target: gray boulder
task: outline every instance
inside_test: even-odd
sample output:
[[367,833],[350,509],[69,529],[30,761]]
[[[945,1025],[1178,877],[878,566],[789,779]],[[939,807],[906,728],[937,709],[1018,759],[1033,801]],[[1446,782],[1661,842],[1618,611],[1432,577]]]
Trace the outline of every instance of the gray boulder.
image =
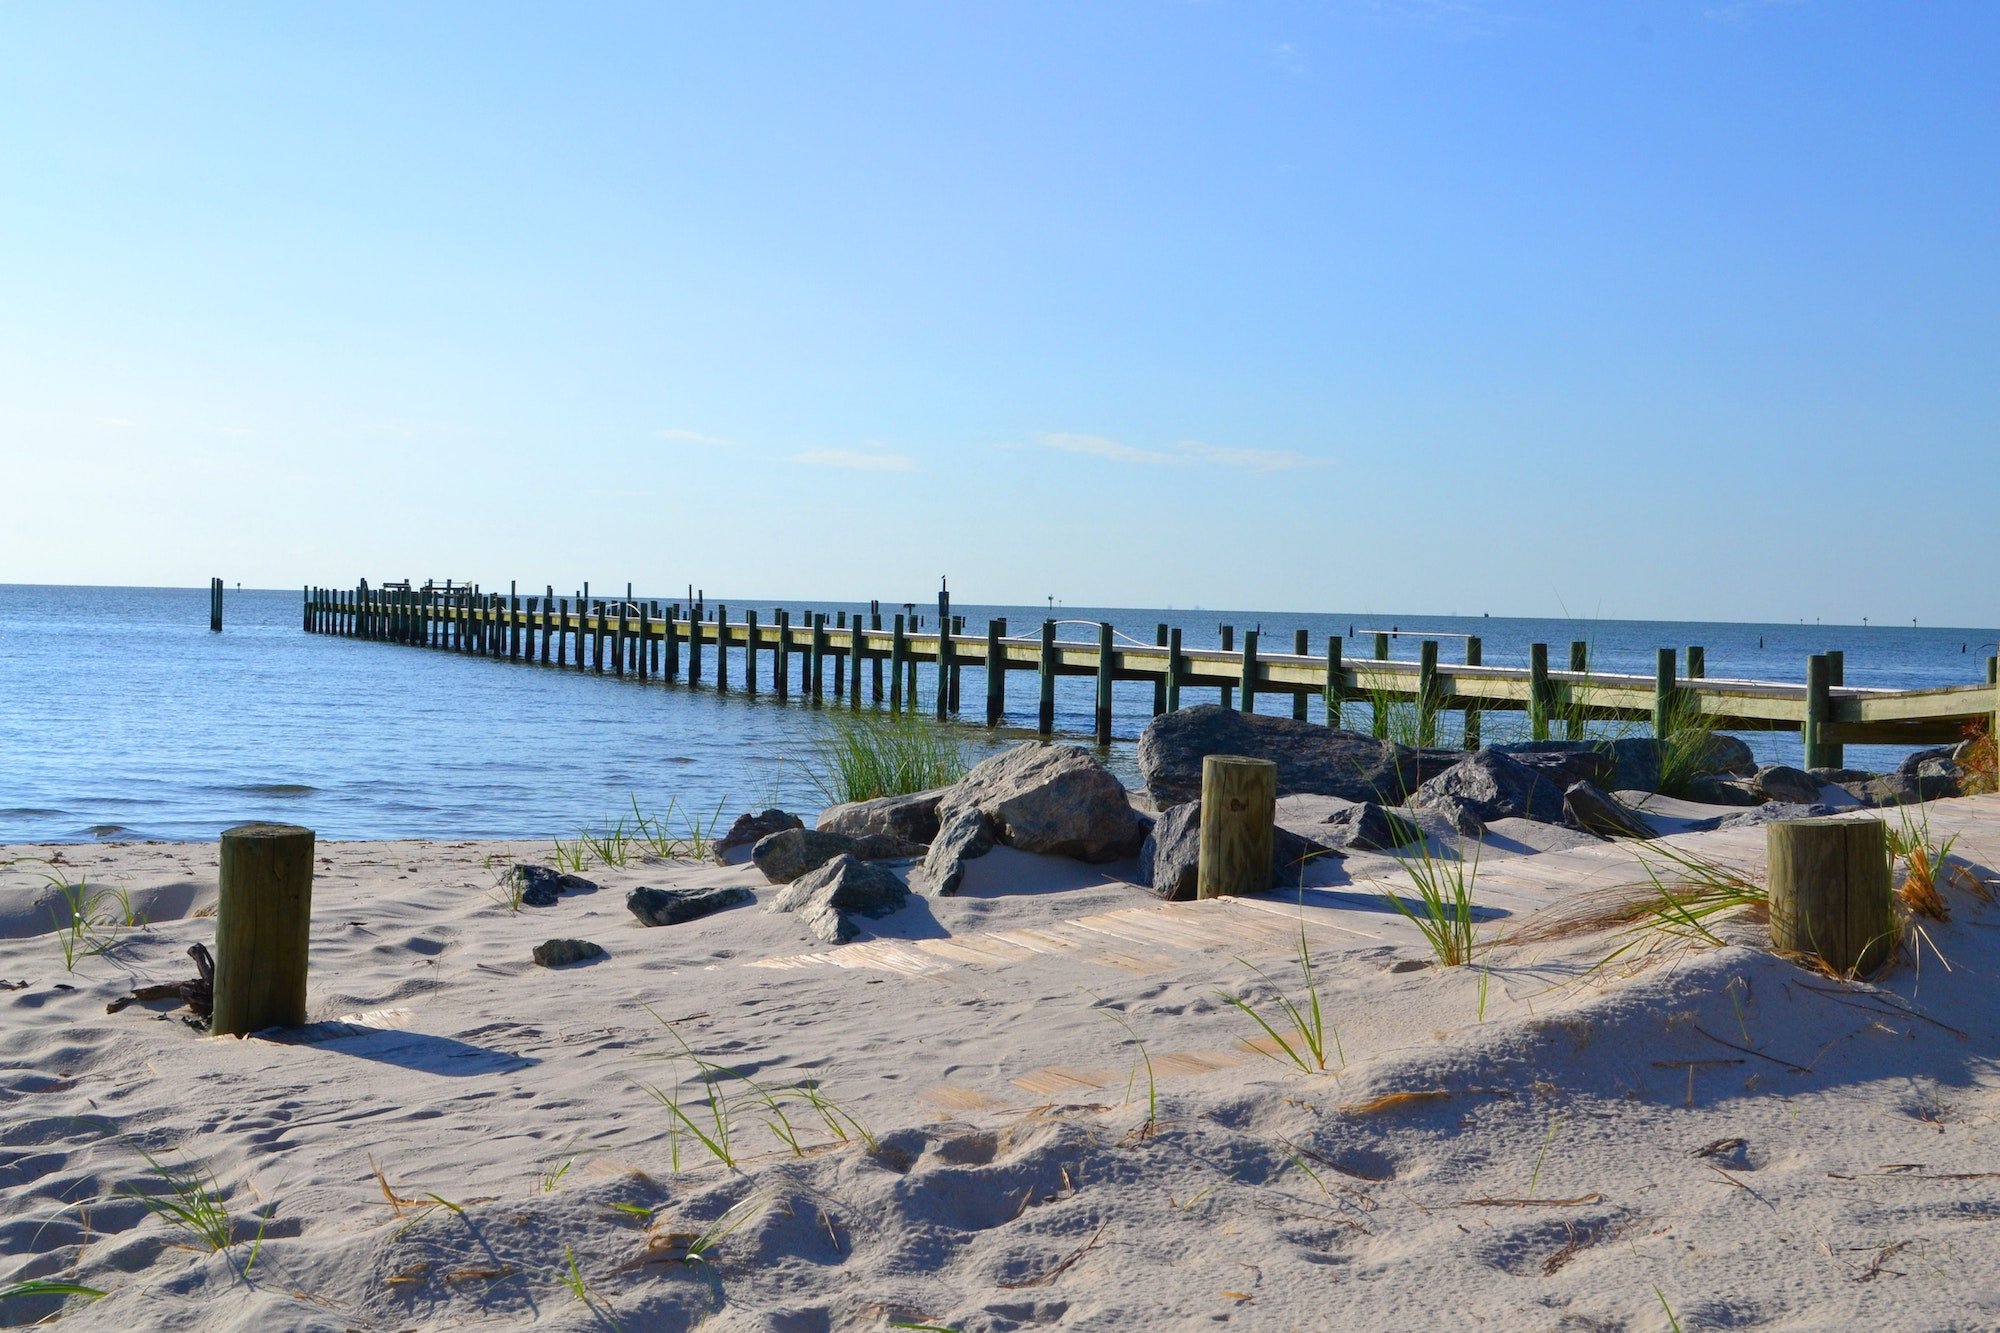
[[1162,808],[1200,798],[1202,759],[1214,753],[1269,759],[1278,765],[1277,795],[1314,794],[1397,805],[1429,777],[1443,771],[1463,756],[1459,751],[1411,749],[1363,735],[1288,718],[1238,712],[1215,705],[1202,705],[1155,717],[1142,732],[1138,749],[1139,770],[1148,790]]
[[[1607,746],[1617,766],[1610,783],[1598,783],[1616,790],[1658,791],[1661,783],[1660,746],[1653,737],[1627,737],[1610,741]],[[1708,737],[1702,756],[1694,768],[1698,773],[1746,776],[1755,773],[1757,765],[1748,745],[1736,737],[1721,732]]]
[[1703,773],[1690,778],[1677,794],[1687,800],[1702,804],[1736,806],[1755,806],[1763,804],[1767,798],[1755,784],[1747,780],[1710,773]]
[[594,942],[578,939],[559,938],[549,940],[532,948],[533,963],[548,968],[561,967],[605,956],[605,950]]
[[1500,818],[1517,817],[1545,823],[1561,823],[1564,818],[1563,791],[1541,771],[1498,751],[1484,750],[1465,757],[1450,769],[1420,786],[1407,803],[1413,810],[1445,813],[1457,822],[1465,814],[1484,824]]
[[1356,851],[1388,851],[1422,840],[1423,830],[1412,821],[1373,802],[1361,802],[1327,818],[1327,842],[1333,847]]
[[1618,760],[1608,744],[1588,741],[1542,741],[1504,744],[1487,747],[1516,761],[1540,771],[1560,788],[1565,789],[1578,782],[1588,782],[1601,787],[1614,783],[1618,776]]
[[788,884],[854,848],[856,839],[844,834],[799,828],[785,830],[768,835],[753,846],[751,860],[768,881],[777,884]]
[[1579,781],[1568,787],[1563,795],[1567,823],[1601,837],[1616,838],[1650,839],[1655,835],[1653,828],[1609,793],[1589,781]]
[[928,896],[951,896],[956,894],[962,882],[967,862],[988,853],[994,845],[991,828],[985,815],[976,809],[958,811],[948,823],[942,826],[936,839],[932,842],[923,862],[912,875],[912,886]]
[[1880,807],[1914,804],[1957,796],[1960,784],[1954,775],[1934,770],[1928,775],[1900,771],[1872,778],[1864,783],[1844,783],[1840,785],[1864,805]]
[[790,829],[804,828],[803,820],[795,815],[773,808],[754,814],[739,815],[724,836],[713,845],[713,858],[720,862],[727,853],[739,847],[753,846],[764,837]]
[[1715,827],[1723,829],[1766,824],[1774,821],[1816,818],[1838,813],[1835,806],[1817,803],[1795,803],[1774,801],[1749,810],[1721,817],[1714,821]]
[[996,840],[1020,850],[1100,863],[1131,854],[1143,839],[1144,827],[1132,810],[1126,790],[1104,765],[1082,747],[1028,742],[985,760],[944,793],[937,807],[940,826],[973,809],[984,815]]
[[816,826],[822,831],[857,837],[878,833],[912,844],[929,844],[937,835],[940,825],[938,805],[947,787],[919,793],[891,796],[833,806],[821,813]]
[[598,887],[594,882],[544,866],[528,864],[516,864],[509,873],[509,885],[519,891],[519,902],[523,907],[553,907],[562,893],[594,893]]
[[1822,786],[1831,785],[1846,787],[1852,784],[1865,784],[1879,775],[1869,771],[1842,767],[1821,767],[1804,770]]
[[1794,804],[1813,804],[1819,801],[1821,783],[1809,773],[1794,767],[1778,765],[1758,769],[1752,780],[1759,791],[1772,801]]
[[[1139,852],[1137,881],[1167,901],[1190,901],[1197,896],[1201,803],[1197,800],[1170,807],[1159,815]],[[1297,886],[1303,867],[1315,857],[1342,855],[1336,849],[1277,825],[1274,829],[1271,887],[1275,889]]]
[[770,911],[797,913],[810,933],[827,943],[847,943],[859,933],[853,916],[879,916],[895,910],[910,896],[903,881],[886,868],[843,854],[787,885],[771,902]]
[[754,901],[754,892],[742,887],[670,890],[640,887],[628,893],[626,905],[642,925],[650,927],[676,925]]

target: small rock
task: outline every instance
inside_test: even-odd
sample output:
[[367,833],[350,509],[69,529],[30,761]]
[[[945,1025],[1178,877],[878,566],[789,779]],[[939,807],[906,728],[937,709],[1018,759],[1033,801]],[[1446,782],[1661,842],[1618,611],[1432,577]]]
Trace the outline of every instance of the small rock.
[[872,833],[880,833],[912,844],[927,845],[937,837],[940,825],[938,805],[947,787],[919,793],[891,796],[833,806],[822,812],[817,822],[819,830],[859,838]]
[[601,946],[587,940],[567,938],[555,938],[535,946],[532,952],[533,961],[540,966],[551,968],[566,966],[606,956],[606,952]]
[[829,943],[846,943],[859,932],[851,916],[879,916],[899,908],[910,895],[902,880],[884,867],[843,854],[787,885],[772,901],[770,911],[797,912],[811,934]]
[[854,839],[850,854],[861,860],[877,860],[906,859],[924,855],[927,849],[924,845],[911,843],[889,834],[881,833],[868,833]]
[[1678,794],[1684,799],[1701,804],[1733,806],[1754,806],[1763,804],[1767,798],[1755,785],[1742,779],[1722,777],[1712,773],[1702,773],[1689,779]]
[[1835,785],[1845,787],[1851,784],[1865,784],[1878,776],[1873,772],[1842,767],[1822,767],[1805,770],[1813,779],[1823,785]]
[[684,923],[736,906],[753,902],[756,895],[748,889],[739,887],[670,890],[641,887],[630,891],[625,904],[642,925],[650,927],[666,926]]
[[1330,845],[1352,851],[1389,851],[1421,840],[1424,836],[1421,828],[1407,818],[1371,801],[1358,803],[1326,819]]
[[955,895],[961,885],[967,862],[988,853],[994,845],[989,824],[985,816],[975,808],[956,813],[950,822],[942,826],[922,864],[912,877],[912,884],[925,894],[938,897]]
[[1714,821],[1715,828],[1724,829],[1761,825],[1776,821],[1815,818],[1838,813],[1835,806],[1817,803],[1805,804],[1774,801],[1740,813],[1720,817]]
[[1410,958],[1399,960],[1391,964],[1388,969],[1392,973],[1408,973],[1423,970],[1433,966],[1433,961],[1429,959]]
[[727,832],[713,846],[714,859],[721,861],[728,852],[740,847],[753,846],[763,838],[788,829],[804,828],[803,820],[797,816],[772,807],[754,815],[748,813],[738,816]]
[[1567,820],[1576,827],[1603,837],[1651,839],[1655,831],[1638,816],[1612,796],[1591,782],[1580,781],[1571,785],[1563,795]]
[[598,887],[595,883],[574,875],[562,873],[545,866],[525,864],[516,864],[510,872],[511,886],[518,890],[521,906],[540,907],[554,906],[560,894],[596,892]]
[[1752,780],[1760,792],[1771,800],[1795,804],[1813,804],[1819,801],[1821,783],[1809,773],[1794,767],[1778,765],[1759,768]]

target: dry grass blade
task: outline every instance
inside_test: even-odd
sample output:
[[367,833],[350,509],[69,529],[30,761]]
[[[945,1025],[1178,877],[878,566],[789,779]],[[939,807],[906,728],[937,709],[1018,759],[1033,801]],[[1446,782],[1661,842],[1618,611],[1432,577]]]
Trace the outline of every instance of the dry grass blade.
[[1501,1207],[1530,1207],[1581,1206],[1601,1202],[1605,1197],[1599,1192],[1592,1192],[1581,1196],[1559,1199],[1526,1197],[1522,1198],[1484,1197],[1461,1200],[1458,1206]]
[[1018,1282],[1003,1282],[996,1284],[1003,1289],[1022,1289],[1047,1285],[1077,1263],[1084,1255],[1097,1246],[1109,1224],[1108,1221],[1101,1224],[1089,1239],[1041,1274]]
[[1352,1115],[1369,1115],[1409,1105],[1448,1098],[1451,1093],[1441,1089],[1389,1093],[1357,1102],[1337,1104],[1341,1112]]

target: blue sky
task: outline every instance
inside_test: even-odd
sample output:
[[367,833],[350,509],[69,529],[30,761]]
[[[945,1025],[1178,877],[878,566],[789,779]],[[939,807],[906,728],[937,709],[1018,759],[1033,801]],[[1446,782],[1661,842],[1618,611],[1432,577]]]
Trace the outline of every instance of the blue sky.
[[962,600],[1647,617],[1993,622],[1991,511],[2000,475],[2000,177],[1994,169],[2000,5],[1332,0],[1288,5],[0,5],[0,435],[10,522],[0,528],[0,581],[291,584],[416,575],[800,597],[923,599],[945,572]]

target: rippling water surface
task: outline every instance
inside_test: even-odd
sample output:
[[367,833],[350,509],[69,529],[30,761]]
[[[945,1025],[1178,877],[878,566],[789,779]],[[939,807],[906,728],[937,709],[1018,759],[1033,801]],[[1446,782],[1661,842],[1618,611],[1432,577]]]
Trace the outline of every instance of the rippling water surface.
[[[644,809],[735,810],[772,803],[808,812],[822,804],[804,770],[828,709],[750,697],[302,633],[298,591],[229,591],[224,633],[207,631],[207,590],[0,586],[0,841],[71,841],[97,837],[207,838],[247,818],[305,823],[327,838],[551,836],[618,813],[636,796]],[[1849,684],[1911,687],[1981,680],[1994,630],[1582,621],[1060,607],[1064,619],[1105,620],[1148,642],[1158,621],[1182,626],[1187,647],[1215,646],[1220,624],[1261,628],[1266,649],[1288,651],[1294,628],[1309,629],[1317,653],[1326,634],[1400,628],[1394,656],[1414,659],[1421,634],[1481,634],[1487,663],[1525,665],[1529,642],[1550,641],[1559,667],[1573,638],[1590,640],[1596,666],[1649,673],[1657,646],[1704,645],[1710,675],[1799,680],[1809,652],[1844,649]],[[1133,742],[1150,708],[1151,685],[1120,683],[1112,764],[1130,779]],[[1089,732],[1092,683],[1061,681],[1058,728]],[[1035,631],[1048,608],[957,606],[972,627],[1004,614],[1017,631]],[[1033,726],[1033,675],[1010,674],[1008,723]],[[1762,757],[1798,760],[1796,736],[1750,737]],[[982,672],[964,674],[963,717],[983,720]],[[1019,736],[968,725],[962,731],[976,756]],[[1897,752],[1848,747],[1849,763],[1892,761]],[[771,603],[728,598],[730,607],[756,606],[768,619]],[[794,613],[850,608],[788,602]],[[1062,637],[1094,640],[1094,631],[1077,624]],[[1213,699],[1212,690],[1186,690],[1184,703]],[[1265,712],[1289,708],[1285,700],[1262,699]],[[1508,722],[1489,714],[1488,739]]]

